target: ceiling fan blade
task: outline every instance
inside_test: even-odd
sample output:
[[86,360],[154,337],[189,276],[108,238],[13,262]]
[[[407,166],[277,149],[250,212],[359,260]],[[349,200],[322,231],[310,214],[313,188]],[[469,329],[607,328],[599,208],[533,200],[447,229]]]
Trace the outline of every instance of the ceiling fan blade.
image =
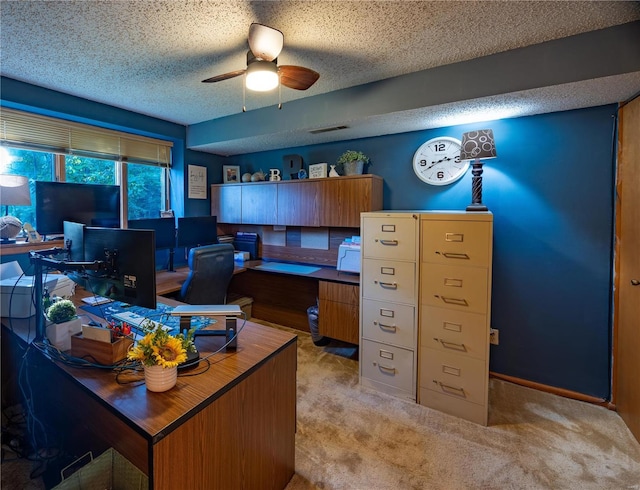
[[250,26],[248,41],[250,49],[256,57],[266,61],[271,61],[278,57],[283,47],[284,39],[283,33],[276,29],[257,23],[252,23]]
[[287,87],[298,90],[306,90],[312,86],[319,78],[319,74],[313,70],[304,67],[291,65],[278,66],[281,83]]
[[211,83],[226,80],[243,74],[247,70],[245,69],[241,69],[243,70],[238,70],[230,72],[203,80],[201,81],[204,83]]

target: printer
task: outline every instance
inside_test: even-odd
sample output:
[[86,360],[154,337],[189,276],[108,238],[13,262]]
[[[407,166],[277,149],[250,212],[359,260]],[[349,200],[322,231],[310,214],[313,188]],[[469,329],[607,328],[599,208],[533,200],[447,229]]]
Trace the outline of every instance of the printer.
[[360,236],[353,236],[350,238],[346,238],[339,247],[337,266],[337,270],[347,272],[360,273],[361,269],[361,245]]
[[[0,264],[0,309],[3,317],[20,318],[28,318],[35,315],[34,292],[34,276],[25,276],[17,261]],[[42,278],[43,290],[46,289],[51,297],[56,296],[67,298],[73,295],[75,290],[75,283],[67,276],[55,273],[45,273]]]

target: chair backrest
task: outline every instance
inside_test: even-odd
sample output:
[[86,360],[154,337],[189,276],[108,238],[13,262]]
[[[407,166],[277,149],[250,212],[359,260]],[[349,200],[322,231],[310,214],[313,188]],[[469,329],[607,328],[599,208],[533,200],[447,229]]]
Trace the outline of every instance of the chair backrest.
[[225,304],[227,289],[232,277],[234,269],[234,247],[230,244],[216,244],[192,248],[189,253],[188,263],[190,270],[188,276],[181,289],[180,300],[189,304]]

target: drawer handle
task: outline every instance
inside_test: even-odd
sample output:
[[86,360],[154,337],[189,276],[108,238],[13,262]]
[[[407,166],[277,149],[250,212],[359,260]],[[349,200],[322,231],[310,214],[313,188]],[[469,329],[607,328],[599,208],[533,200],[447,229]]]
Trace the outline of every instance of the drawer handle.
[[377,365],[380,371],[385,374],[395,375],[396,373],[396,369],[393,367],[388,367],[381,364],[379,364]]
[[467,396],[463,388],[460,388],[448,385],[436,380],[432,381],[437,384],[443,392],[464,398],[468,397]]
[[464,234],[462,233],[445,233],[445,241],[452,242],[463,242],[464,240]]
[[395,332],[397,331],[397,327],[394,325],[388,325],[381,323],[375,322],[374,320],[374,325],[378,325],[381,329],[396,333]]
[[434,338],[434,340],[438,342],[445,348],[451,349],[454,350],[466,352],[467,350],[465,345],[444,340],[445,339]]
[[467,260],[470,259],[469,255],[465,253],[461,253],[443,252],[437,251],[434,253],[444,256],[445,258],[458,259],[463,259]]
[[382,288],[389,289],[397,290],[398,288],[397,283],[391,283],[374,281],[375,284],[379,284]]
[[387,240],[383,239],[379,240],[377,239],[374,241],[379,241],[380,244],[387,246],[397,246],[398,244],[398,240]]
[[437,298],[441,299],[444,303],[462,306],[468,306],[468,302],[464,299],[452,298],[442,296],[434,295]]

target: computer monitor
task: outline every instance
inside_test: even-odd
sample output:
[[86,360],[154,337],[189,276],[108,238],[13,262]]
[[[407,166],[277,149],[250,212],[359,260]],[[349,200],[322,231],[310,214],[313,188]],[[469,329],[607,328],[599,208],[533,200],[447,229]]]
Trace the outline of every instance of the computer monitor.
[[217,234],[217,216],[202,216],[198,217],[178,217],[177,246],[184,247],[190,248],[218,243]]
[[104,262],[105,267],[98,270],[91,270],[70,274],[72,279],[80,284],[88,291],[96,295],[127,303],[152,309],[156,309],[155,256],[155,234],[154,230],[119,229],[92,227],[84,227],[83,237],[85,262],[97,261]]
[[147,218],[145,219],[128,220],[128,228],[133,229],[146,229],[155,231],[155,246],[156,250],[171,249],[175,248],[176,244],[176,233],[175,218]]
[[167,270],[174,271],[174,251],[176,244],[176,235],[175,218],[171,217],[163,218],[152,218],[128,220],[128,228],[133,229],[146,229],[155,231],[155,250],[169,250]]
[[63,222],[67,221],[81,223],[86,225],[120,227],[120,187],[116,185],[82,184],[76,183],[35,181],[35,212],[36,228],[41,236],[64,234]]

